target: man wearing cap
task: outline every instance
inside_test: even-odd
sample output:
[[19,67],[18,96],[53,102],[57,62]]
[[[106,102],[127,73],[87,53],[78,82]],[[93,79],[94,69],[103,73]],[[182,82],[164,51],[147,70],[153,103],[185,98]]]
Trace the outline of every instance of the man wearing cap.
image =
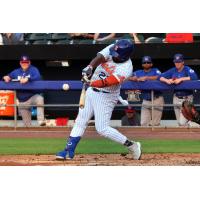
[[[151,91],[147,90],[142,90],[141,93],[141,98],[143,99],[142,103],[141,114],[141,126],[151,126],[151,125],[155,126],[159,126],[160,124],[163,109],[164,99],[161,92],[159,91],[154,91],[153,102],[154,108],[152,111],[152,102]],[[153,64],[152,60],[150,56],[144,56],[142,59],[142,65],[143,69],[133,72],[133,76],[129,78],[129,80],[134,81],[147,81],[156,80],[161,73],[157,68],[153,68]]]
[[[44,118],[44,109],[43,104],[44,106],[44,100],[42,96],[40,95],[41,91],[31,90],[20,90],[16,92],[17,98],[19,102],[19,112],[26,127],[32,126],[31,125],[31,106],[29,105],[34,105],[38,106],[37,109],[37,119],[40,126],[42,126],[46,125]],[[2,78],[6,82],[14,81],[18,81],[22,84],[25,84],[29,82],[41,80],[41,76],[39,71],[35,66],[31,65],[31,62],[28,56],[24,55],[22,55],[20,61],[20,68],[18,68],[14,70],[7,75]]]
[[124,126],[140,126],[140,117],[138,113],[133,108],[129,106],[126,110],[125,108],[125,116],[122,117],[121,121],[121,125]]
[[[184,58],[182,54],[175,54],[174,57],[173,61],[175,65],[176,66],[172,68],[160,75],[159,78],[160,81],[170,85],[172,84],[176,84],[177,85],[184,81],[195,80],[199,79],[198,78],[197,75],[194,70],[184,64]],[[183,126],[187,125],[187,119],[185,119],[181,112],[181,106],[183,101],[186,100],[193,101],[193,91],[191,90],[176,90],[174,91],[173,100],[173,104],[174,104],[179,106],[174,106],[174,109],[177,121],[178,121],[179,126]]]

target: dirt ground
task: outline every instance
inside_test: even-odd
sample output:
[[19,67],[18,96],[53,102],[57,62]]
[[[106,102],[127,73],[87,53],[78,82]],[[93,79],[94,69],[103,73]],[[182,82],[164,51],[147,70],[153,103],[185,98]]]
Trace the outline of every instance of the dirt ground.
[[30,155],[0,156],[0,166],[200,166],[200,154],[172,154],[166,153],[168,154],[143,154],[141,160],[137,161],[130,159],[130,155],[110,154],[89,154],[91,155],[86,154],[82,154],[76,155],[76,157],[72,160],[59,161],[55,160],[55,155]]
[[[77,154],[73,160],[59,161],[55,160],[55,155],[0,155],[0,166],[189,166],[193,166],[200,165],[200,154],[194,153],[195,154],[171,153],[166,153],[164,154],[143,154],[140,161],[135,161],[131,159],[130,155],[110,154]],[[146,139],[151,138],[156,139],[193,139],[200,140],[200,133],[199,129],[154,129],[156,130],[148,129],[139,129],[121,128],[120,131],[124,133],[127,137],[131,138],[140,139]],[[39,128],[23,129],[23,128],[15,130],[5,129],[0,129],[0,138],[10,138],[8,137],[17,138],[41,138],[45,137],[60,138],[65,138],[70,134],[70,129],[63,128],[59,129]],[[100,137],[93,128],[88,128],[85,137],[93,138]]]

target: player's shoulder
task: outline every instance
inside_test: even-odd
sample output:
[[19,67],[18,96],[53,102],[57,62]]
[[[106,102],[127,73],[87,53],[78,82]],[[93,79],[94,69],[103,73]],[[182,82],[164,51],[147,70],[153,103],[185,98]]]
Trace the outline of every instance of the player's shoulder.
[[185,64],[184,68],[187,72],[192,73],[196,72],[190,67],[186,65]]
[[190,70],[192,68],[190,66],[186,65],[184,65],[184,69],[186,70]]
[[160,74],[158,73],[161,73],[159,69],[155,67],[153,69],[152,67],[152,72]]
[[172,72],[176,72],[177,71],[176,67],[172,67],[167,71]]
[[15,69],[14,68],[13,72],[18,73],[19,73],[23,70],[21,69],[23,68],[19,67]]
[[30,65],[29,68],[30,70],[34,70],[34,71],[39,69],[35,66],[34,65]]
[[156,71],[160,70],[156,67],[151,68],[152,71]]
[[134,72],[134,73],[139,74],[143,74],[145,72],[142,70],[137,70],[135,71]]

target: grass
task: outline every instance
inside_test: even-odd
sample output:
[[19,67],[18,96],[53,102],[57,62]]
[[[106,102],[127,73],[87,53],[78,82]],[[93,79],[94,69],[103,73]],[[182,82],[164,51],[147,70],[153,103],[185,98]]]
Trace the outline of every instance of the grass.
[[[4,155],[8,154],[12,155],[17,154],[54,154],[59,151],[63,149],[65,145],[65,140],[58,138],[0,138],[0,155]],[[150,139],[146,140],[139,140],[142,144],[144,154],[145,153],[200,153],[200,140],[159,140]],[[126,153],[127,149],[123,146],[107,139],[87,139],[83,138],[79,144],[76,152],[82,154],[99,153],[103,154],[104,153]]]

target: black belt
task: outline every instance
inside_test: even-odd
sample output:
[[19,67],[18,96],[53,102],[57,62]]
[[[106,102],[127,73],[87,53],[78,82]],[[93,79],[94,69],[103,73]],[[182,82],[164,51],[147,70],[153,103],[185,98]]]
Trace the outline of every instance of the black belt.
[[95,88],[91,88],[93,89],[93,91],[97,92],[108,93],[106,94],[110,93],[110,92],[99,90]]
[[189,97],[185,96],[175,96],[179,99],[187,99]]

